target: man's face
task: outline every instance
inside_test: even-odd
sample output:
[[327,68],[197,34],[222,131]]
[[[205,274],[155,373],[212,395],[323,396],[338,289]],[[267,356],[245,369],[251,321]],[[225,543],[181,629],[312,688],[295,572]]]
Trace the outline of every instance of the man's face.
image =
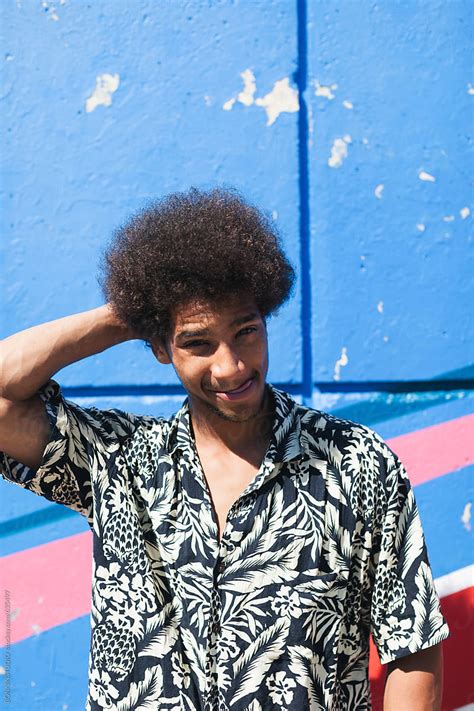
[[257,416],[262,406],[265,389],[265,381],[268,368],[268,351],[266,325],[253,301],[240,297],[232,297],[218,305],[214,302],[200,302],[179,307],[173,315],[171,333],[166,346],[152,343],[155,354],[161,363],[171,363],[188,394],[192,410],[208,416],[212,413],[229,421],[243,422]]

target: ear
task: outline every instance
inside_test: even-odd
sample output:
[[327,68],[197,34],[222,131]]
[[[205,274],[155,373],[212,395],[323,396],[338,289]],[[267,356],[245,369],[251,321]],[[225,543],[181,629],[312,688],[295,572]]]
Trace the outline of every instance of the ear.
[[170,357],[165,343],[160,339],[154,339],[150,341],[151,348],[154,354],[158,361],[162,364],[169,364],[172,362]]

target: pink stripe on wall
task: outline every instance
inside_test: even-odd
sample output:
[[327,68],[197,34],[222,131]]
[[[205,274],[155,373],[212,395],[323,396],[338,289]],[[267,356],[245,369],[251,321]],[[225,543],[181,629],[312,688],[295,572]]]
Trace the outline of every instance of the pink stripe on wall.
[[416,431],[388,440],[389,445],[404,464],[413,485],[420,484],[455,470],[474,463],[474,415],[469,415]]
[[5,646],[8,641],[13,644],[40,632],[68,622],[83,615],[90,614],[91,605],[92,543],[92,532],[86,532],[32,548],[0,558],[0,578],[3,588],[8,591],[8,602],[10,610],[10,629],[8,634],[5,614],[0,615],[0,646]]

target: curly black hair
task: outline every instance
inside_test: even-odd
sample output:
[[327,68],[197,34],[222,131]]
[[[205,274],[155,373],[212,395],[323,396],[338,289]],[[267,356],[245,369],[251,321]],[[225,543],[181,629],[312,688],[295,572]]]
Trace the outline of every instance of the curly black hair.
[[149,205],[117,230],[101,258],[99,281],[106,299],[120,318],[147,342],[155,338],[165,341],[169,337],[173,311],[181,305],[201,300],[218,303],[224,298],[239,294],[252,297],[263,318],[272,314],[290,297],[296,274],[281,248],[279,235],[271,221],[258,209],[249,203],[233,188],[217,188],[207,191],[192,188],[186,192],[171,194]]

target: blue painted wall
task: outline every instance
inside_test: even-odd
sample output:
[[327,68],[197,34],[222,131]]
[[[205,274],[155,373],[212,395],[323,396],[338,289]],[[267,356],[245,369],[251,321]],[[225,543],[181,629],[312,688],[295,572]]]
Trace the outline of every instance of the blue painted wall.
[[[474,252],[472,248],[472,140],[474,79],[471,66],[473,5],[469,0],[351,1],[227,0],[135,0],[6,0],[0,4],[2,45],[1,142],[2,306],[0,336],[103,303],[95,266],[114,229],[150,199],[191,186],[234,185],[273,217],[299,275],[297,294],[270,325],[271,380],[314,405],[372,425],[387,438],[473,412]],[[172,369],[159,365],[143,345],[133,341],[71,366],[56,376],[70,398],[82,403],[169,416],[183,399]],[[85,697],[88,618],[20,642],[13,650],[12,690],[20,709],[81,709]],[[80,516],[0,481],[0,556],[88,529]],[[444,575],[468,564],[471,539],[460,522],[467,499],[468,469],[458,471],[449,508],[441,505],[449,485],[445,477],[422,486],[420,504],[435,575]],[[442,511],[442,532],[458,525],[447,568],[445,545],[433,521]],[[38,659],[35,685],[24,660]],[[64,653],[73,639],[73,654],[64,668]]]

